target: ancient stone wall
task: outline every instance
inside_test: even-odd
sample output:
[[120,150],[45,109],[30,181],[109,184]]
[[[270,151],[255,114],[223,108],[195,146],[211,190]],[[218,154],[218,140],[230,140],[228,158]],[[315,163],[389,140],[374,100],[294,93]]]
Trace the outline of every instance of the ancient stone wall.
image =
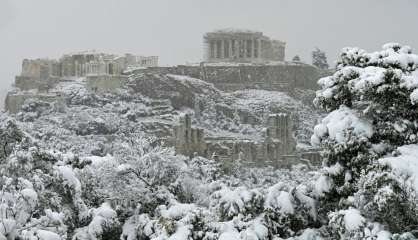
[[42,101],[51,103],[56,102],[60,105],[65,105],[65,98],[62,96],[55,94],[36,94],[32,93],[20,94],[16,94],[10,93],[6,96],[5,105],[5,109],[11,114],[15,114],[19,112],[27,99],[36,99]]
[[114,92],[119,88],[120,88],[126,84],[128,80],[127,76],[117,75],[90,75],[86,77],[86,87],[91,91],[97,93]]
[[267,120],[267,128],[265,138],[261,141],[257,141],[246,139],[239,139],[228,137],[209,137],[205,136],[203,130],[191,127],[191,116],[187,114],[181,118],[178,125],[174,127],[173,142],[177,153],[191,157],[195,154],[209,158],[215,158],[220,160],[232,162],[239,159],[245,163],[254,166],[259,166],[268,165],[278,167],[288,167],[293,164],[298,163],[298,157],[296,153],[296,143],[292,135],[290,117],[288,114],[275,114],[270,116]]
[[164,67],[150,68],[137,70],[138,73],[159,73],[184,75],[201,79],[212,84],[219,89],[226,91],[231,91],[247,89],[260,89],[282,91],[290,91],[295,88],[308,89],[317,89],[317,80],[324,75],[324,71],[310,65],[304,64],[290,64],[278,64],[274,65],[262,64],[250,64],[232,65],[216,66],[208,64],[201,64],[201,66],[187,66],[183,65],[172,67]]
[[191,117],[188,113],[180,118],[178,125],[174,127],[174,143],[177,154],[178,153],[186,156],[193,157],[195,153],[201,156],[205,156],[206,145],[204,141],[204,133],[203,129],[196,128],[192,128],[191,123]]

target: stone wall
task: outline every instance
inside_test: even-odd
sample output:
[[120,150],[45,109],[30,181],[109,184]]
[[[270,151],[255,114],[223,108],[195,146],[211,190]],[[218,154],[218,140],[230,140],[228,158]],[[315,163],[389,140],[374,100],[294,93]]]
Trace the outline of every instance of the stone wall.
[[200,79],[213,84],[219,89],[226,91],[231,91],[247,89],[260,89],[282,91],[290,91],[295,88],[308,89],[317,89],[317,80],[327,73],[311,65],[303,64],[297,64],[289,63],[287,64],[255,64],[221,65],[202,64],[199,66],[191,66],[181,65],[173,67],[162,67],[142,69],[134,71],[138,73],[159,73],[184,75]]
[[193,157],[195,153],[201,156],[205,156],[206,146],[204,139],[204,133],[203,129],[196,128],[192,128],[191,123],[191,116],[188,114],[180,117],[178,125],[174,127],[174,135],[173,133],[174,140],[173,140],[176,151],[176,153],[191,157]]
[[38,89],[38,90],[46,92],[56,84],[58,83],[60,79],[58,77],[54,77],[50,76],[44,79],[36,78],[37,77],[21,76],[16,76],[15,78],[15,82],[14,86],[24,91],[34,89]]
[[15,114],[19,112],[27,99],[36,99],[42,101],[51,103],[56,102],[60,104],[58,105],[62,105],[65,104],[65,98],[62,96],[55,94],[38,94],[32,93],[20,94],[16,94],[10,93],[6,96],[5,105],[5,110],[9,112],[11,114]]
[[293,164],[298,163],[299,158],[296,153],[296,143],[292,135],[290,117],[288,114],[275,114],[270,116],[267,120],[267,128],[265,136],[262,141],[256,141],[248,139],[240,139],[229,137],[211,137],[205,136],[203,129],[193,128],[191,124],[191,116],[187,114],[180,118],[179,124],[174,127],[173,139],[172,142],[177,153],[191,157],[196,154],[204,157],[217,159],[221,161],[233,162],[239,159],[246,164],[256,166],[263,166],[267,165],[274,166],[279,168],[288,167]]
[[119,88],[123,86],[127,83],[128,79],[126,76],[118,75],[92,75],[86,77],[86,85],[87,89],[96,93],[114,92]]

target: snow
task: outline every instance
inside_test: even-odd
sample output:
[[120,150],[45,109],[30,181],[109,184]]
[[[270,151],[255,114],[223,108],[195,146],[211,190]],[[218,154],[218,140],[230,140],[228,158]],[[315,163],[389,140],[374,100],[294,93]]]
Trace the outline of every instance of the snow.
[[414,104],[418,103],[418,89],[415,89],[410,95],[411,102]]
[[90,161],[92,166],[99,166],[104,163],[111,162],[115,161],[114,160],[113,156],[112,156],[109,154],[107,154],[107,155],[103,157],[97,156],[89,156],[84,158],[84,160],[86,160]]
[[354,90],[361,92],[370,87],[379,85],[380,84],[384,82],[384,77],[387,70],[387,69],[379,67],[375,67],[371,66],[372,67],[360,68],[356,70],[360,72],[360,77],[357,79],[351,80],[350,83],[354,85],[353,86]]
[[321,123],[314,128],[314,134],[311,140],[312,145],[317,146],[320,141],[326,137],[339,143],[344,143],[346,139],[347,130],[351,129],[353,134],[359,137],[363,137],[370,138],[373,133],[373,128],[371,123],[365,120],[361,119],[355,111],[345,106],[341,106],[340,108],[330,113],[327,117],[323,119]]
[[389,164],[397,174],[408,177],[413,181],[414,187],[418,193],[418,145],[414,144],[412,145],[406,145],[398,148],[400,155],[395,157],[391,156],[392,157],[384,157],[378,161],[382,164]]
[[265,201],[265,207],[275,209],[282,213],[287,214],[293,214],[294,212],[293,199],[292,195],[287,192],[279,190],[283,188],[283,184],[276,184],[276,185],[270,188]]
[[354,231],[360,229],[360,227],[364,225],[365,221],[365,218],[362,216],[361,215],[359,210],[352,208],[351,208],[347,210],[341,210],[340,212],[344,214],[344,221],[346,230],[350,231]]
[[185,216],[187,213],[192,211],[196,209],[196,206],[193,204],[185,204],[177,203],[170,207],[169,208],[169,209],[162,212],[161,215],[167,218],[174,219],[179,219]]
[[39,240],[61,240],[61,237],[57,234],[56,233],[44,230],[37,230],[36,232],[36,236],[37,234]]
[[296,240],[322,240],[322,239],[319,232],[313,229],[308,229],[310,228],[306,229],[305,229],[302,234],[295,239]]
[[77,177],[76,176],[73,170],[70,166],[58,166],[56,167],[60,175],[63,179],[65,184],[73,188],[76,192],[80,192],[81,190],[81,184]]
[[328,177],[323,175],[319,177],[315,184],[315,192],[317,196],[321,196],[325,193],[329,192],[333,185],[332,180]]
[[337,162],[337,163],[329,167],[325,167],[324,170],[326,172],[332,175],[336,175],[340,174],[343,170],[343,167],[340,165],[341,164]]
[[103,203],[99,208],[94,211],[94,215],[97,217],[98,216],[102,217],[106,219],[110,219],[115,217],[117,216],[116,212],[112,209],[108,203]]
[[239,232],[235,229],[232,222],[228,222],[222,225],[221,233],[218,240],[241,240]]
[[38,196],[36,192],[32,189],[24,189],[20,191],[23,197],[30,205],[34,207],[36,205],[38,198]]
[[185,240],[190,239],[189,236],[191,235],[191,231],[190,226],[186,225],[182,225],[184,226],[180,226],[175,233],[168,238],[168,240]]
[[87,233],[95,239],[99,236],[100,236],[104,233],[104,229],[105,227],[109,227],[113,223],[117,216],[117,213],[111,208],[109,204],[105,202],[98,208],[93,211],[93,218],[90,223],[85,230]]

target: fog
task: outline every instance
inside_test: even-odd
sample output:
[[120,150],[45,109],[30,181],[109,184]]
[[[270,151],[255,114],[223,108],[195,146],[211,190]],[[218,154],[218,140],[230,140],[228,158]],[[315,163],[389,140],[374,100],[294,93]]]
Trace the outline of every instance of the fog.
[[370,50],[378,49],[383,43],[396,41],[418,49],[418,0],[352,0],[348,1],[322,0],[265,0],[261,1],[247,0],[210,1],[190,0],[73,0],[0,0],[0,101],[2,106],[6,91],[10,88],[15,76],[19,73],[22,58],[58,57],[64,53],[91,49],[114,53],[130,52],[142,55],[159,55],[161,65],[181,64],[187,62],[196,62],[202,60],[202,36],[205,32],[223,28],[240,28],[263,31],[265,35],[287,42],[286,57],[289,61],[296,53],[307,63],[311,62],[310,53],[315,46],[327,52],[331,66],[343,46],[357,46]]

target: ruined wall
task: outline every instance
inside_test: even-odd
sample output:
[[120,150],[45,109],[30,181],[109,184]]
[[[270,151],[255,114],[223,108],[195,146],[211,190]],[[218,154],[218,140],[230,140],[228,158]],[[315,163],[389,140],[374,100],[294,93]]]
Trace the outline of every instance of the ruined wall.
[[114,92],[119,88],[123,86],[127,83],[128,79],[126,76],[118,75],[92,75],[86,77],[86,85],[87,89],[96,93]]
[[219,89],[226,91],[231,91],[247,89],[260,89],[282,91],[289,91],[295,88],[310,89],[317,89],[317,80],[324,75],[323,71],[313,66],[305,64],[282,64],[272,65],[262,64],[258,65],[254,64],[227,65],[223,66],[216,66],[205,64],[199,66],[188,66],[160,67],[136,70],[139,73],[159,73],[185,75],[195,78],[198,78],[213,84]]
[[267,128],[266,135],[263,141],[257,141],[246,139],[240,139],[229,137],[206,137],[202,129],[192,128],[191,123],[191,116],[187,114],[180,118],[179,124],[174,127],[174,131],[172,143],[175,147],[177,153],[192,157],[195,153],[206,158],[213,158],[223,162],[231,163],[238,160],[242,160],[245,164],[255,166],[274,166],[279,168],[288,167],[299,162],[299,158],[296,153],[296,143],[292,135],[290,117],[288,114],[275,114],[270,116],[267,120]]
[[31,93],[23,94],[16,94],[10,93],[6,96],[5,105],[5,110],[9,112],[11,114],[15,114],[19,112],[27,99],[35,99],[46,102],[53,103],[51,102],[56,102],[60,105],[65,105],[65,97],[54,94],[35,94]]
[[174,143],[177,154],[178,153],[186,156],[193,157],[195,153],[201,156],[205,156],[206,145],[204,141],[204,133],[203,129],[196,128],[192,128],[191,123],[191,117],[188,113],[180,118],[178,125],[174,127]]
[[14,86],[20,89],[25,91],[26,90],[37,89],[41,91],[46,92],[56,84],[60,81],[58,77],[51,77],[51,76],[45,79],[41,79],[32,77],[22,76],[16,76],[15,78],[15,82]]

